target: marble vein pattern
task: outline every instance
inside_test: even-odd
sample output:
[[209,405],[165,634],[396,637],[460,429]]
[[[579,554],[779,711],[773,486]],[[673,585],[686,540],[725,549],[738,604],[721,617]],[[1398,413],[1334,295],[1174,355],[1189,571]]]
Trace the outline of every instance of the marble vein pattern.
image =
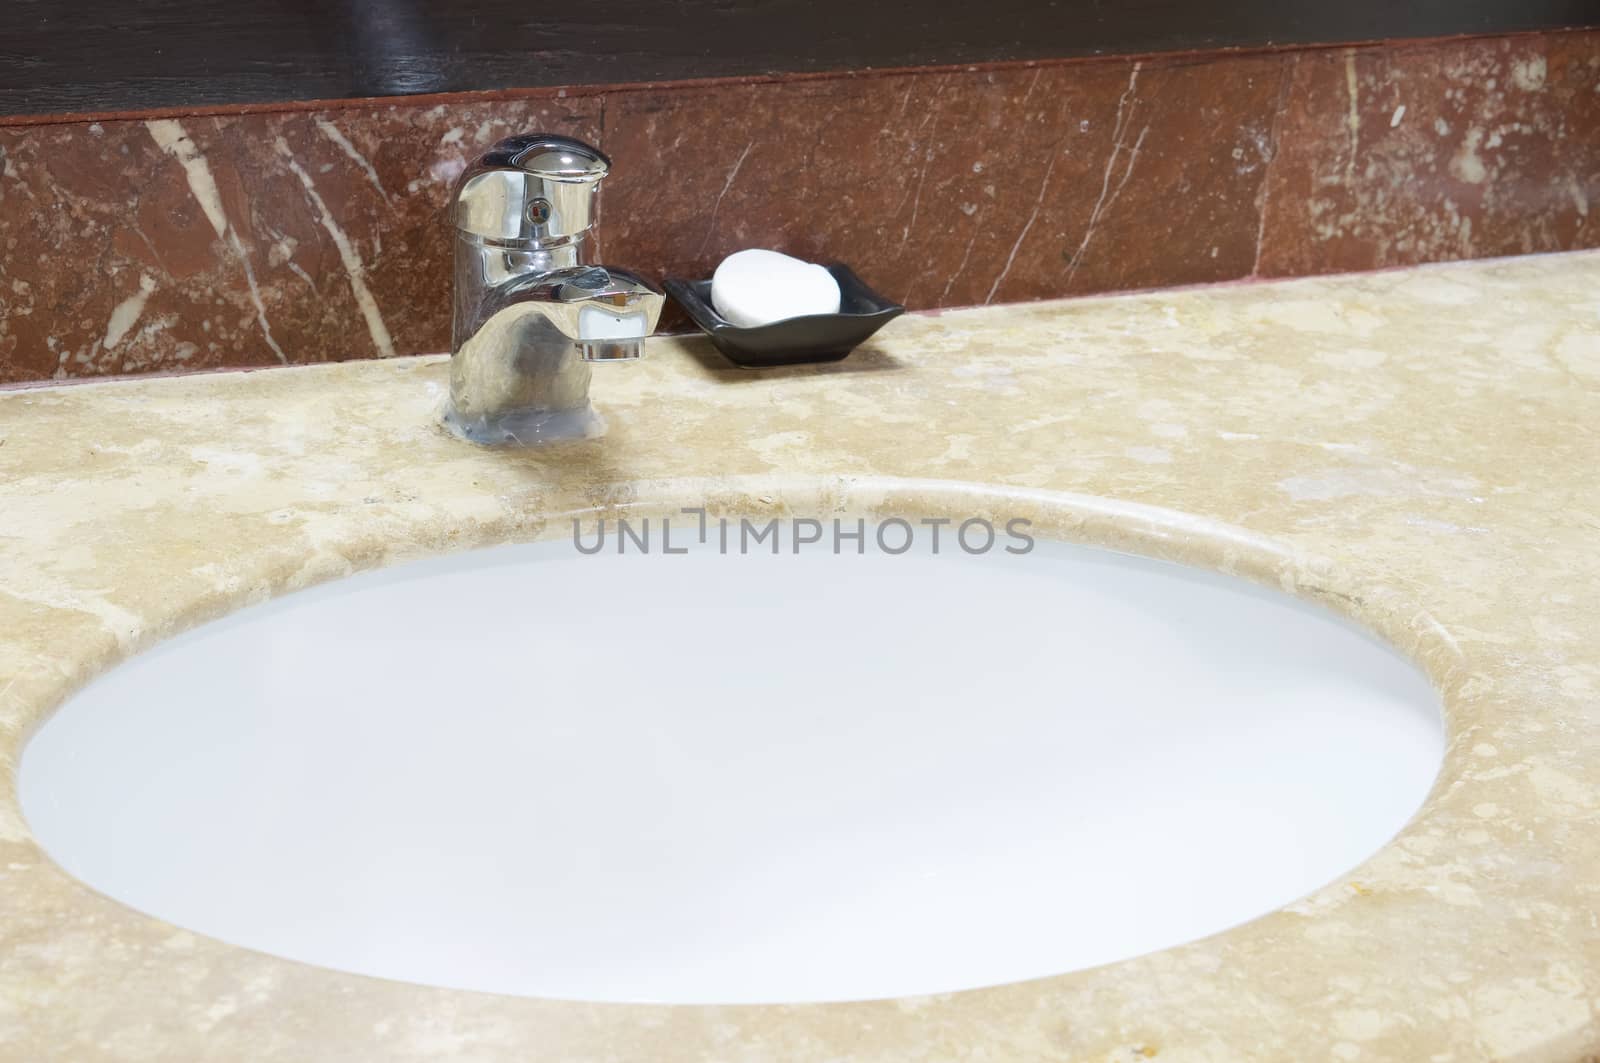
[[[649,358],[594,381],[608,436],[538,453],[477,450],[436,426],[445,362],[427,357],[8,390],[0,404],[0,1058],[96,1060],[737,1060],[1046,1060],[1205,1063],[1299,1059],[1577,1063],[1600,1055],[1600,642],[1600,253],[1581,252],[1363,274],[906,315],[842,363],[758,374],[730,368],[702,338],[660,340]],[[1441,690],[1449,745],[1439,781],[1412,823],[1364,865],[1282,910],[1201,941],[1105,967],[965,993],[851,1004],[719,1007],[597,1005],[457,992],[339,974],[228,946],[139,914],[76,883],[39,850],[18,810],[13,781],[22,742],[59,702],[102,670],[177,631],[268,596],[404,558],[571,532],[563,517],[701,504],[736,513],[966,515],[999,509],[1032,517],[1039,532],[1235,572],[1329,605],[1411,654]],[[174,165],[172,199],[205,234],[258,225],[218,175],[219,227]],[[292,321],[273,327],[291,360],[335,360],[343,348],[296,348]],[[1146,119],[1125,106],[1120,180]],[[329,296],[351,290],[336,255],[327,264]],[[340,187],[301,162],[325,197]],[[331,159],[346,149],[316,130]],[[369,159],[383,146],[350,140]],[[254,323],[248,299],[230,312]]]
[[[1600,31],[1273,52],[1165,56],[367,101],[262,111],[0,122],[0,383],[438,352],[448,347],[450,242],[443,214],[452,181],[469,158],[506,133],[541,128],[599,142],[616,162],[602,201],[601,258],[657,278],[707,276],[726,253],[755,245],[852,264],[869,283],[917,310],[1263,277],[1301,275],[1597,246],[1589,204],[1600,202]],[[687,320],[671,307],[663,327],[683,331]]]

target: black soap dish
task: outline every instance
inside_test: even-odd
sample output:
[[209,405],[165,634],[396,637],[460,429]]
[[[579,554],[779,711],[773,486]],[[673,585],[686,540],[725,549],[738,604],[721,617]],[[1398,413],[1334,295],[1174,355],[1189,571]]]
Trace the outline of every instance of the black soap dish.
[[668,278],[663,286],[728,359],[741,367],[760,368],[840,360],[906,308],[874,293],[846,265],[833,264],[826,267],[840,285],[841,305],[839,313],[799,316],[756,327],[739,327],[725,320],[711,305],[711,280],[689,281]]

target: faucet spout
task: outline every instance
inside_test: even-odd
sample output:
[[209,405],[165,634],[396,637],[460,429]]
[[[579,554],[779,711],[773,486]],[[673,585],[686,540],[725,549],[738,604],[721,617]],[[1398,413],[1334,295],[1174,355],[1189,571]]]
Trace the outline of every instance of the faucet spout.
[[503,140],[465,171],[456,189],[453,214],[456,228],[451,392],[443,423],[458,435],[477,443],[531,445],[603,434],[604,422],[589,403],[590,363],[629,360],[643,355],[645,337],[654,331],[665,296],[631,271],[586,263],[586,237],[593,224],[595,191],[609,169],[609,159],[581,142],[549,135],[528,135]]
[[452,356],[450,404],[444,421],[458,434],[476,443],[533,445],[571,438],[592,438],[603,433],[604,423],[589,401],[590,363],[642,357],[644,340],[654,330],[665,297],[627,271],[581,265],[531,273],[486,293],[479,306],[480,323],[466,329]]

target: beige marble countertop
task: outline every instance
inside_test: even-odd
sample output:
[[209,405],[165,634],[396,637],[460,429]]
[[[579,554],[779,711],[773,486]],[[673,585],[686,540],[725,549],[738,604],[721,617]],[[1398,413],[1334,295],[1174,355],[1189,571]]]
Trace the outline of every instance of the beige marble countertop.
[[[753,375],[723,366],[702,340],[658,341],[646,362],[597,372],[593,393],[612,426],[607,438],[537,453],[483,452],[444,436],[433,422],[445,365],[437,357],[0,393],[0,1058],[8,1060],[860,1060],[1594,1060],[1600,1052],[1600,281],[1600,252],[1347,277],[992,308],[900,319],[846,363]],[[105,667],[174,631],[273,593],[400,558],[544,533],[555,513],[662,506],[709,498],[731,510],[969,512],[987,505],[1032,513],[1044,531],[1236,571],[1326,602],[1384,634],[1426,667],[1443,692],[1450,746],[1439,782],[1414,822],[1364,866],[1291,906],[1218,936],[1122,963],[1019,985],[899,1001],[805,1006],[671,1007],[565,1003],[442,990],[336,973],[224,945],[133,912],[71,880],[38,849],[17,809],[13,776],[22,741],[65,696]]]

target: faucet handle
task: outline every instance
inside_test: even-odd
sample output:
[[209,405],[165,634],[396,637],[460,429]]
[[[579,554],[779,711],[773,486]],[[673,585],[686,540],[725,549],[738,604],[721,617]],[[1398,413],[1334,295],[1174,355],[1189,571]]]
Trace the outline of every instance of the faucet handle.
[[597,149],[577,139],[555,134],[535,133],[514,135],[503,139],[490,148],[481,159],[486,164],[518,169],[532,175],[551,180],[570,182],[595,182],[607,176],[610,166],[610,159]]
[[535,248],[561,244],[580,239],[595,222],[595,199],[600,181],[609,173],[610,161],[601,151],[579,140],[554,134],[534,133],[503,138],[465,169],[457,183],[452,204],[452,220],[459,231],[499,243]]

